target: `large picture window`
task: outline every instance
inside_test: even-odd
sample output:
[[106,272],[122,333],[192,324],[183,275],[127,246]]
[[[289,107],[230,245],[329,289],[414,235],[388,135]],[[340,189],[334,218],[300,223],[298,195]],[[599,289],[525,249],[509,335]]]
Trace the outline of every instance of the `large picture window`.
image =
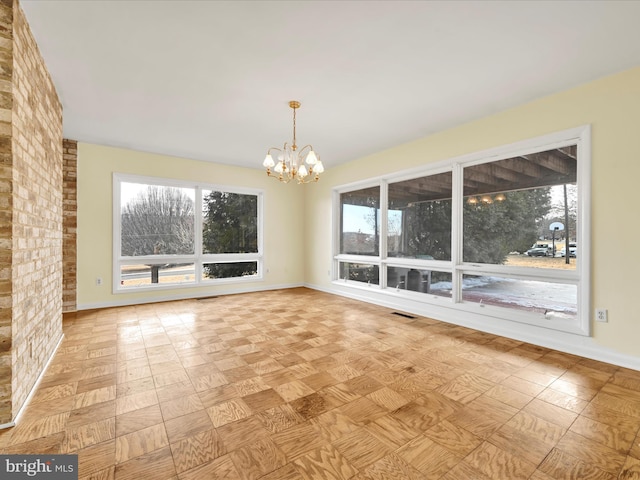
[[376,288],[383,293],[427,304],[431,302],[479,315],[527,323],[582,334],[589,334],[589,215],[588,190],[590,182],[589,127],[584,127],[443,162],[410,174],[402,172],[369,182],[362,187],[337,189],[340,247],[334,256],[337,286]]
[[[577,258],[576,249],[573,254],[561,256],[566,246],[576,245],[577,199],[577,169],[576,144],[564,147],[463,167],[464,196],[463,213],[464,236],[463,262],[516,265],[540,268],[575,268]],[[521,258],[511,253],[525,253],[527,258]]]
[[160,179],[114,174],[114,291],[129,291],[137,289],[200,285],[220,281],[245,281],[260,278],[261,269],[260,226],[261,192],[240,191],[225,187],[211,187]]

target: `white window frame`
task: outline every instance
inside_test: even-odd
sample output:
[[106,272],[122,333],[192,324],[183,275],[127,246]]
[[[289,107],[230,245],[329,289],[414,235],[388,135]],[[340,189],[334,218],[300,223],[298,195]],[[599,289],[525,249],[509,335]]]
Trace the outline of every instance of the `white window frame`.
[[[333,194],[334,215],[333,242],[333,284],[339,289],[356,289],[374,289],[382,294],[411,300],[412,304],[444,306],[456,311],[480,315],[486,319],[494,318],[524,323],[540,327],[588,336],[591,332],[590,278],[591,178],[591,127],[586,125],[527,140],[438,162],[428,165],[342,186],[336,187]],[[471,263],[463,261],[463,171],[464,167],[500,160],[523,154],[558,148],[569,145],[577,145],[577,157],[578,213],[576,239],[580,248],[580,256],[574,270],[561,270]],[[387,234],[387,187],[389,183],[440,173],[452,170],[452,238],[451,261],[387,258],[386,244]],[[462,278],[464,274],[504,276],[509,278],[568,284],[577,286],[577,316],[575,320],[554,319],[550,321],[528,312],[462,301]],[[380,253],[379,257],[340,254],[340,194],[376,186],[380,187],[381,222],[380,229]],[[453,286],[452,297],[448,298],[386,287],[386,266],[412,266],[416,268],[451,273]],[[338,278],[339,263],[346,261],[379,265],[379,285],[366,286],[361,283]]]
[[[264,194],[262,190],[155,177],[113,173],[113,180],[113,294],[173,289],[195,288],[210,285],[262,281],[264,265],[263,258],[263,230]],[[193,189],[195,193],[194,244],[194,253],[186,255],[121,256],[121,186],[122,182]],[[258,252],[248,253],[204,254],[202,246],[202,237],[203,215],[202,208],[203,190],[209,190],[240,194],[253,195],[257,197],[257,238]],[[194,281],[187,283],[169,283],[123,287],[120,283],[121,267],[125,265],[150,264],[155,263],[194,263]],[[257,274],[252,276],[215,279],[202,279],[203,264],[214,263],[235,263],[238,262],[257,262]]]

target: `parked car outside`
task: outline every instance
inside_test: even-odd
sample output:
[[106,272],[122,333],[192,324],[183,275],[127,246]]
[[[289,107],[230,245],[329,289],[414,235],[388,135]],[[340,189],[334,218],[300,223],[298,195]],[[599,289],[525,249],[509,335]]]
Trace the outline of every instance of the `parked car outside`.
[[553,254],[552,247],[548,244],[535,244],[525,253],[529,256],[552,256]]
[[[576,257],[577,255],[577,244],[573,242],[569,242],[569,256],[572,257]],[[560,251],[560,256],[565,258],[566,254],[566,247],[563,247]]]

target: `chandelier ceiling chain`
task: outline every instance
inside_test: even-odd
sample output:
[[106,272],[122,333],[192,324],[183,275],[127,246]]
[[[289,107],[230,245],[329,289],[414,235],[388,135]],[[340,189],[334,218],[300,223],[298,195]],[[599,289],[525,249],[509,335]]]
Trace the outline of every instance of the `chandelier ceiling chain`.
[[300,103],[296,101],[291,101],[290,100],[289,105],[293,110],[293,139],[292,148],[293,150],[297,150],[296,137],[296,109],[300,107]]
[[[314,151],[312,145],[306,145],[299,150],[296,141],[296,110],[301,106],[300,102],[294,100],[289,102],[289,106],[293,109],[293,140],[291,145],[285,142],[283,148],[272,147],[268,149],[263,165],[266,169],[267,175],[275,178],[284,183],[288,183],[294,180],[299,184],[303,184],[318,181],[320,175],[324,170],[323,165],[319,158]],[[278,152],[277,163],[274,160],[271,154],[272,150]]]

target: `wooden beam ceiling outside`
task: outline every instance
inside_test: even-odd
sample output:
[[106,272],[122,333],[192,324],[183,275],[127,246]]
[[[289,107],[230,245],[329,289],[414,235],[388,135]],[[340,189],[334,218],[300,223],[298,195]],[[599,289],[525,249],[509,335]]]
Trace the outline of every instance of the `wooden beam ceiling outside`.
[[[575,183],[577,175],[576,145],[546,151],[533,153],[482,164],[465,167],[463,177],[464,195],[489,195],[513,191]],[[412,203],[451,199],[451,173],[442,173],[389,184],[389,196],[392,208],[402,208]],[[380,195],[378,186],[342,194],[342,203],[356,205],[373,206],[372,200]]]

